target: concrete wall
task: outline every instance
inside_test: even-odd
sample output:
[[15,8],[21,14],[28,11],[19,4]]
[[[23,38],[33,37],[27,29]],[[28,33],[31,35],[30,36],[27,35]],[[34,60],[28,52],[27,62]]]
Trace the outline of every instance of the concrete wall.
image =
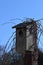
[[16,51],[22,53],[24,53],[26,46],[26,28],[17,28],[16,31]]
[[[33,45],[33,38],[32,29],[30,34],[30,30],[29,30],[31,26],[27,26],[26,33],[26,50],[29,50],[29,47]],[[30,50],[31,51],[33,51],[32,47]]]

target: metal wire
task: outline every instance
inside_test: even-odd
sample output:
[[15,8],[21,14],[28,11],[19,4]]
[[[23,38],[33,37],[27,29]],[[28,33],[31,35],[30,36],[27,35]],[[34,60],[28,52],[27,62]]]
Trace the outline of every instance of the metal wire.
[[11,41],[7,49],[7,51],[8,51],[10,47],[12,42],[14,41],[12,40],[17,38],[15,36]]
[[[39,35],[39,32],[41,32],[38,38],[37,37],[38,43],[40,42],[42,46],[42,43],[40,41],[40,37],[43,32],[43,26],[38,22],[38,24],[37,24],[39,27],[37,29]],[[10,40],[13,36],[14,35],[12,35],[7,42],[5,48],[5,50]],[[11,45],[11,43],[14,41],[12,40],[16,38],[16,37],[12,39],[9,46],[8,45],[7,51]],[[30,49],[36,44],[32,44],[29,48]],[[12,50],[16,48],[11,48],[10,52],[11,51],[14,51]],[[37,20],[37,21],[43,20],[43,19],[41,19]],[[26,36],[29,37],[29,36],[30,35]],[[9,22],[8,21],[8,23],[9,23]],[[4,22],[4,24],[5,24],[5,23]],[[41,27],[42,27],[42,28],[41,29]]]
[[6,44],[4,50],[5,50],[10,40],[13,36],[15,32],[14,32],[9,39]]
[[[40,25],[41,27],[43,26],[38,22],[38,25],[39,25],[39,30],[38,33],[39,33],[39,31],[42,32],[42,29],[40,28]],[[31,47],[33,46],[33,45]],[[38,21],[38,20],[37,20]],[[41,36],[41,35],[40,35]],[[40,37],[39,37],[40,38]]]
[[[39,29],[38,34],[40,30],[41,33],[43,33],[43,31],[40,27],[41,27],[43,28],[43,26],[38,22],[37,21],[43,20],[43,19],[38,19],[40,20],[36,20],[37,24],[39,27],[39,28],[37,30]],[[13,35],[12,35],[7,42],[6,47],[5,45],[5,50],[7,46],[9,42],[9,41]],[[11,19],[10,21],[16,20],[17,18],[15,19]],[[13,23],[11,22],[6,22],[9,23]],[[21,19],[17,19],[19,20],[21,20]],[[31,48],[33,46],[32,44]],[[29,19],[30,19],[30,18],[29,17]],[[26,20],[27,20],[27,19],[26,18]],[[32,19],[31,18],[31,20],[32,20]],[[22,21],[23,21],[24,20],[22,20]],[[6,23],[5,22],[5,24],[6,24]],[[41,35],[40,34],[40,36],[41,36]],[[40,37],[39,36],[39,38],[40,38]],[[39,39],[38,38],[38,40],[39,40]],[[11,45],[11,44],[10,43],[10,45]],[[9,47],[8,46],[8,48],[9,48]]]

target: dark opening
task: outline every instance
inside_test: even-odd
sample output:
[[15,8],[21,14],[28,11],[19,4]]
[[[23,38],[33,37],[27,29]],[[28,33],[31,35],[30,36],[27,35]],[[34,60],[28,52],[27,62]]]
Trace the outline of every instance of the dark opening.
[[23,37],[21,36],[23,36],[23,31],[21,29],[19,32],[19,36]]

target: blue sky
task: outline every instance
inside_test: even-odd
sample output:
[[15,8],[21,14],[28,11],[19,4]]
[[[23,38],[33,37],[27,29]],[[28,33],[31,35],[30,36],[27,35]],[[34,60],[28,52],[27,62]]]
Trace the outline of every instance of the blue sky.
[[[16,24],[22,22],[20,21],[15,21],[17,20],[9,21],[12,19],[19,18],[23,19],[24,17],[28,18],[26,17],[31,18],[33,18],[38,19],[43,18],[43,0],[0,0],[0,43],[1,45],[5,45],[7,41],[12,34],[14,30],[13,31],[12,26]],[[7,22],[14,22],[14,24],[12,23],[13,24],[9,23],[11,24],[2,25],[2,24]]]

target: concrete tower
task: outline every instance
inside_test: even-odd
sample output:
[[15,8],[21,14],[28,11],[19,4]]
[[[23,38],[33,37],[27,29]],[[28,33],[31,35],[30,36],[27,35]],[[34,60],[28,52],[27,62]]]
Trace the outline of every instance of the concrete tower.
[[[24,61],[26,61],[26,63],[24,64],[29,65],[30,62],[30,65],[37,65],[38,50],[37,50],[37,25],[36,22],[33,20],[24,21],[24,22],[12,27],[12,28],[16,28],[16,50],[19,53],[25,54],[25,58],[27,58],[26,56],[27,56],[26,54],[28,54],[28,59]],[[31,60],[28,60],[30,58],[29,56],[31,55]],[[30,54],[30,55],[29,54]],[[27,63],[27,64],[26,64]]]

